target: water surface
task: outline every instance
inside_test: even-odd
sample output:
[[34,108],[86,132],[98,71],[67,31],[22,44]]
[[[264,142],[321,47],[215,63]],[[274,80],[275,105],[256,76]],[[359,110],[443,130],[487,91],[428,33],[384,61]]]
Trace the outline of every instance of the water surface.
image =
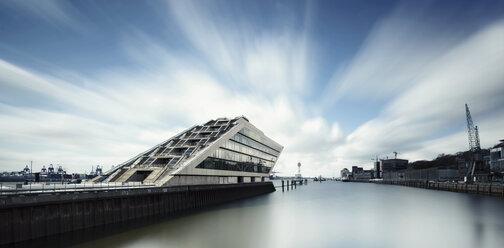
[[398,186],[361,183],[323,182],[309,182],[308,186],[299,186],[293,190],[283,192],[279,189],[273,193],[188,214],[175,218],[125,231],[76,245],[75,248],[118,247],[262,247],[504,247],[504,199]]

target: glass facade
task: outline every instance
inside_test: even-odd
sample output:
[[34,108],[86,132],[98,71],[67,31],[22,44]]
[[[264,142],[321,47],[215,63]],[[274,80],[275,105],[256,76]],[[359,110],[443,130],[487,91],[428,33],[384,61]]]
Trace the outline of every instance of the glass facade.
[[230,139],[232,140],[245,145],[270,154],[274,156],[279,156],[279,151],[278,151],[255,140],[243,134],[239,133],[237,133]]
[[212,153],[209,157],[228,160],[238,162],[243,162],[250,163],[267,166],[267,167],[271,167],[275,164],[274,163],[275,160],[271,160],[272,158],[277,159],[270,155],[269,159],[265,159],[260,157],[257,157],[250,154],[246,154],[234,151],[229,150],[222,148],[218,148],[217,150]]
[[239,171],[246,172],[265,173],[265,174],[269,173],[271,168],[264,166],[256,164],[245,162],[238,162],[226,160],[215,158],[208,157],[195,168],[209,169],[222,170]]
[[279,147],[277,144],[273,143],[267,138],[263,135],[257,133],[247,128],[243,128],[245,129],[240,130],[239,133],[256,141],[265,145],[265,146],[269,147],[278,152],[280,152],[281,149],[282,151],[282,147]]
[[247,129],[242,129],[240,132],[235,134],[231,139],[226,141],[222,146],[217,149],[206,159],[195,168],[197,168],[238,171],[262,173],[269,173],[276,161],[279,155],[279,151],[256,140],[244,134],[245,133],[258,139],[260,139],[261,136]]

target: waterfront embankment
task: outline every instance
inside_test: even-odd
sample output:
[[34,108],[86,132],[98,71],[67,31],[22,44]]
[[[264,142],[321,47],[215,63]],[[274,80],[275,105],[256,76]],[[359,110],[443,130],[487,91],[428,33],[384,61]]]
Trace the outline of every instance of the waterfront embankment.
[[194,185],[163,187],[133,188],[129,189],[115,188],[99,190],[94,188],[86,191],[70,191],[47,193],[26,192],[21,194],[0,195],[0,246],[38,238],[106,225],[156,216],[171,216],[187,211],[262,194],[273,192],[275,188],[271,182],[259,183],[226,184],[218,185]]
[[[301,186],[291,190],[282,192],[278,187],[276,192],[213,207],[120,232],[108,233],[98,237],[86,232],[79,232],[79,237],[74,238],[75,248],[118,247],[136,248],[153,247],[177,248],[184,247],[219,247],[268,248],[291,247],[330,248],[393,248],[416,247],[443,248],[447,247],[468,248],[491,248],[502,247],[504,240],[502,233],[504,225],[504,199],[500,198],[408,187],[367,183],[349,183],[333,181],[324,181]],[[54,244],[58,237],[50,238],[51,243],[40,243],[41,247],[57,248],[65,245]],[[281,181],[274,181],[275,186],[281,186]],[[68,235],[62,235],[61,239],[66,239]]]
[[396,185],[401,186],[421,188],[435,190],[449,191],[454,192],[465,193],[490,196],[504,197],[504,185],[500,184],[470,184],[447,182],[436,182],[402,181],[373,181],[353,180],[349,182],[366,182],[380,184]]

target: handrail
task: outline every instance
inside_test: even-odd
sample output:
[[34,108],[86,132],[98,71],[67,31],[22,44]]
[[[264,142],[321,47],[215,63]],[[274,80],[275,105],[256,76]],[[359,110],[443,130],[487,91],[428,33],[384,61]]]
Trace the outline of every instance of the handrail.
[[[115,183],[106,183],[84,184],[36,184],[22,185],[21,189],[18,188],[17,184],[8,184],[16,186],[14,188],[6,187],[4,183],[0,183],[0,196],[7,195],[20,195],[36,193],[50,193],[73,192],[103,191],[111,190],[130,189],[149,188],[157,186],[155,184],[127,183],[129,184]],[[22,186],[29,186],[25,187]]]

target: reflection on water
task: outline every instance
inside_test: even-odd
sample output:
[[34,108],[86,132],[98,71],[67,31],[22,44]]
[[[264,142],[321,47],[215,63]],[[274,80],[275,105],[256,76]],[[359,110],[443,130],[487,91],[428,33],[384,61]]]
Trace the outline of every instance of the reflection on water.
[[82,243],[74,247],[249,247],[504,247],[504,199],[396,186],[359,183],[327,182],[319,183],[311,182],[306,186],[299,186],[294,190],[277,192],[217,207],[125,231]]

